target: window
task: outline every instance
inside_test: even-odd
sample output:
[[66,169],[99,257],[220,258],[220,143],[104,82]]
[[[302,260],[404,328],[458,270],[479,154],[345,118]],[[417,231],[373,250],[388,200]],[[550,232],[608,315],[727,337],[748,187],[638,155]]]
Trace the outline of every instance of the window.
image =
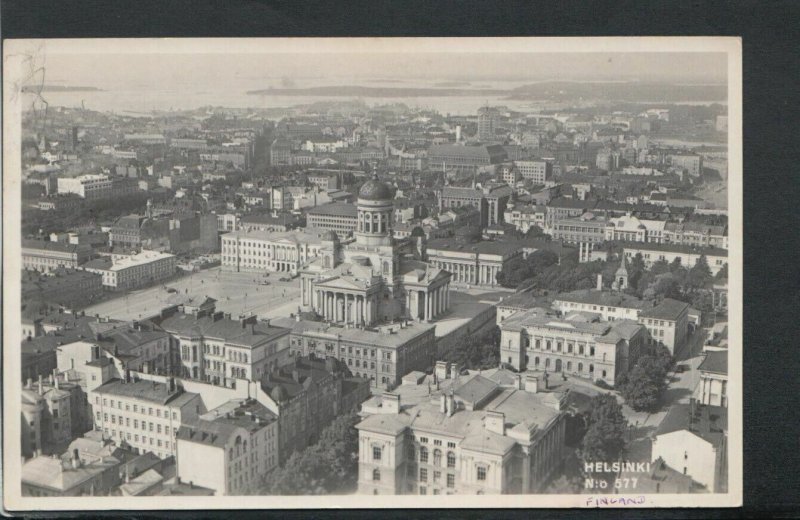
[[373,470],[372,479],[374,481],[380,481],[381,479],[380,470],[376,468],[376,469]]
[[434,450],[434,462],[433,460],[434,465],[439,466],[441,465],[441,459],[442,455],[441,450],[438,449]]
[[419,494],[422,495],[426,495],[427,493],[427,488],[424,486],[420,486],[419,490]]
[[427,482],[427,472],[428,472],[427,468],[420,468],[419,473],[419,478],[420,482]]
[[447,467],[450,468],[455,468],[456,462],[456,458],[454,453],[452,452],[448,452],[447,455]]
[[428,452],[427,448],[421,446],[420,451],[420,462],[425,463],[429,462],[428,461]]
[[455,475],[453,474],[448,474],[447,477],[447,487],[450,488],[454,488],[455,480]]
[[447,445],[448,448],[455,448],[456,446],[455,442],[448,442]]
[[486,479],[486,468],[482,466],[478,466],[480,467],[477,467],[477,480],[480,481],[485,481]]
[[381,452],[381,447],[375,446],[373,446],[373,460],[380,461],[382,453]]
[[441,479],[441,472],[439,471],[434,471],[433,474],[433,482],[436,483],[440,481]]

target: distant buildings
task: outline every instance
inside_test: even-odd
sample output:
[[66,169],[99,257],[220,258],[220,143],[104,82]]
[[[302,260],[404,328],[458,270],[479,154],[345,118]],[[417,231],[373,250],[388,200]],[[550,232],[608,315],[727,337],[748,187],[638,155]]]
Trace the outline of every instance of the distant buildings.
[[176,271],[176,256],[166,253],[143,250],[142,252],[130,255],[116,254],[111,257],[100,258],[86,263],[84,267],[87,271],[101,274],[104,286],[112,290],[137,288],[173,277]]
[[513,191],[507,184],[488,184],[481,189],[453,187],[444,187],[437,195],[439,199],[439,212],[449,208],[456,208],[464,206],[473,206],[481,211],[481,227],[488,227],[503,221],[506,208]]
[[475,173],[480,169],[499,164],[507,160],[507,151],[500,145],[464,146],[447,144],[431,146],[428,152],[428,168],[433,171],[446,172],[452,170],[468,173]]
[[496,121],[499,115],[495,109],[487,106],[488,107],[481,107],[478,111],[478,119],[477,138],[482,141],[492,141],[496,139],[495,132]]
[[529,160],[527,161],[515,161],[514,164],[520,175],[523,179],[530,179],[535,185],[542,185],[552,178],[553,172],[553,168],[552,163],[544,160]]
[[428,242],[427,249],[428,261],[433,265],[451,273],[454,281],[462,283],[476,285],[493,286],[497,284],[496,275],[505,268],[512,259],[523,255],[524,244],[516,241],[482,241],[471,244],[467,243],[461,243],[454,239],[437,239]]
[[646,244],[624,243],[624,254],[629,261],[640,254],[646,267],[652,267],[653,263],[660,261],[670,263],[677,262],[687,269],[691,269],[699,261],[701,256],[705,256],[711,275],[716,275],[728,262],[728,250],[711,247],[703,248],[677,244],[658,244],[650,243]]
[[97,199],[107,197],[111,195],[113,182],[107,175],[87,174],[72,178],[66,177],[60,177],[57,179],[58,193],[63,194],[73,193],[84,199]]
[[102,277],[100,274],[82,270],[68,269],[54,269],[48,275],[40,274],[35,271],[22,271],[22,302],[32,305],[36,302],[59,305],[69,309],[83,308],[102,295],[103,291]]
[[91,253],[91,248],[85,245],[79,245],[48,241],[37,239],[23,239],[21,252],[22,256],[22,268],[46,272],[61,268],[77,268],[90,259]]

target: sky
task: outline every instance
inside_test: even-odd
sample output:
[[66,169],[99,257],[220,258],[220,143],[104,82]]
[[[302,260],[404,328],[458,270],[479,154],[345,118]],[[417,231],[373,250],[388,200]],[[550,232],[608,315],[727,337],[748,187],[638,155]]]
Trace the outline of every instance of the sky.
[[335,52],[317,53],[299,52],[261,53],[257,52],[220,54],[192,53],[177,54],[137,53],[64,54],[52,49],[44,52],[40,60],[46,66],[46,83],[113,88],[123,85],[134,88],[152,85],[181,87],[188,84],[206,86],[210,89],[224,88],[229,81],[254,87],[274,85],[276,79],[289,78],[299,87],[326,84],[343,84],[378,78],[405,81],[466,81],[476,84],[503,81],[593,80],[610,81],[631,80],[702,84],[725,84],[727,68],[725,53],[628,52],[554,53],[514,52],[502,53],[458,52],[449,52],[378,52]]

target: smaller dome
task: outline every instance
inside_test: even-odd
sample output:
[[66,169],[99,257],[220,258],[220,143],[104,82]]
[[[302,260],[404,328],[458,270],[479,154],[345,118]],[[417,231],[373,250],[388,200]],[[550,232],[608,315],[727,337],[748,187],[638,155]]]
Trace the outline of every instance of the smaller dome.
[[288,393],[284,386],[279,384],[270,392],[270,395],[273,400],[279,403],[286,401],[289,397]]
[[338,235],[333,231],[329,230],[322,234],[321,239],[324,241],[337,241],[338,239]]
[[425,235],[424,230],[419,226],[415,226],[411,233],[411,237],[425,237]]
[[646,226],[643,224],[639,224],[638,227],[638,229],[646,229]]

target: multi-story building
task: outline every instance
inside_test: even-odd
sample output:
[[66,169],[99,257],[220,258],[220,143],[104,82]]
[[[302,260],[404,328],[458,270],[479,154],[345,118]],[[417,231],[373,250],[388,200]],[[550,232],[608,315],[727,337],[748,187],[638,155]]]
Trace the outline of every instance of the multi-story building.
[[728,250],[714,247],[695,247],[684,245],[649,243],[645,244],[628,243],[624,245],[624,255],[629,261],[641,253],[645,266],[649,268],[657,261],[664,261],[668,263],[678,262],[688,270],[700,261],[701,256],[705,257],[712,275],[716,275],[722,268],[728,264]]
[[728,365],[727,360],[728,354],[726,350],[713,350],[705,352],[705,357],[698,367],[698,371],[700,374],[700,382],[695,391],[695,398],[702,404],[715,406],[728,407],[728,396],[727,392],[728,374]]
[[133,143],[144,145],[164,145],[167,141],[165,136],[160,134],[149,134],[136,133],[132,134],[124,134],[124,140],[128,142]]
[[349,373],[342,363],[333,357],[329,357],[324,360],[294,356],[291,364],[267,373],[261,380],[260,389],[268,395],[277,407],[279,438],[278,442],[279,462],[281,466],[293,453],[317,442],[323,429],[338,416],[350,412],[369,396],[369,383],[366,379],[349,377]]
[[76,268],[88,261],[91,255],[91,248],[84,244],[72,244],[34,239],[22,239],[22,268],[46,272],[59,268]]
[[551,233],[553,240],[560,240],[567,243],[576,244],[584,243],[595,244],[601,243],[605,240],[606,226],[606,219],[591,212],[587,212],[576,218],[556,220],[553,224],[551,229]]
[[688,317],[689,303],[667,298],[657,304],[649,300],[640,300],[625,293],[595,290],[582,290],[559,294],[553,301],[553,308],[565,314],[577,311],[581,312],[597,314],[604,320],[612,321],[625,320],[633,320],[646,327],[649,333],[648,344],[653,345],[664,345],[673,354],[683,346],[688,335]]
[[241,218],[238,229],[247,232],[257,231],[270,232],[284,232],[292,230],[296,228],[300,225],[300,219],[296,216],[290,213],[283,212],[276,215],[248,215]]
[[292,161],[292,149],[291,142],[283,138],[277,138],[272,143],[269,150],[269,155],[270,165],[273,166],[290,165]]
[[324,173],[308,173],[307,178],[308,182],[322,190],[327,191],[336,190],[340,188],[338,176]]
[[534,226],[544,229],[545,225],[545,216],[547,210],[545,206],[529,205],[521,205],[520,204],[507,206],[504,217],[505,222],[512,225],[518,230],[526,234],[530,228]]
[[124,441],[137,453],[151,452],[162,459],[176,454],[176,437],[181,424],[195,420],[202,410],[202,402],[199,394],[184,391],[172,378],[166,383],[139,378],[128,373],[121,379],[114,378],[89,391],[89,402],[93,411],[95,429],[101,431],[109,438],[120,444]]
[[208,148],[208,144],[206,139],[178,138],[171,138],[169,145],[172,148],[183,150],[204,150]]
[[727,455],[727,408],[700,404],[691,399],[689,403],[678,403],[671,407],[657,429],[652,441],[652,460],[662,459],[666,465],[685,475],[691,476],[694,481],[705,487],[708,492],[725,493],[727,489],[728,460]]
[[407,494],[430,495],[461,494],[526,494],[542,490],[548,479],[561,464],[565,456],[566,397],[555,393],[537,393],[541,387],[535,378],[512,387],[504,387],[494,380],[476,373],[461,377],[456,369],[451,377],[440,376],[435,379],[417,373],[393,394],[385,393],[362,405],[362,415],[369,415],[355,427],[359,430],[359,459],[358,492],[362,494]]
[[660,243],[663,241],[666,222],[659,220],[650,220],[640,219],[630,214],[621,217],[609,219],[606,225],[605,232],[605,239],[609,241],[618,241],[637,242]]
[[232,213],[226,213],[222,214],[216,214],[217,222],[217,230],[220,232],[227,232],[236,231],[239,229],[240,219],[241,218],[238,214]]
[[[30,378],[22,392],[22,422],[21,426],[22,456],[29,457],[38,452],[48,454],[66,446],[73,437],[86,431],[86,422],[77,405],[83,407],[85,396],[77,385],[64,380],[51,372],[46,384],[40,375],[35,385]],[[73,428],[73,419],[77,420]]]
[[309,260],[317,256],[326,241],[331,240],[330,231],[306,228],[306,230],[278,231],[235,231],[222,236],[222,268],[235,271],[286,272],[297,274],[299,268]]
[[21,491],[23,496],[46,497],[62,497],[103,496],[118,488],[122,481],[119,470],[121,459],[108,455],[97,456],[81,455],[74,449],[72,454],[67,453],[62,458],[39,455],[25,462],[21,470]]
[[524,179],[530,179],[535,185],[543,185],[552,178],[553,172],[553,167],[552,163],[544,160],[530,160],[528,161],[515,161],[514,164],[521,177]]
[[703,166],[703,160],[702,156],[690,153],[679,153],[675,152],[668,155],[668,159],[673,167],[686,170],[689,175],[693,177],[698,177],[702,174]]
[[242,495],[255,492],[263,483],[263,478],[279,466],[278,442],[279,436],[277,416],[263,405],[252,399],[230,401],[180,426],[175,440],[176,446],[177,477],[183,481],[214,490],[216,495]]
[[481,227],[487,227],[503,221],[507,205],[514,191],[506,184],[488,183],[483,189],[444,187],[437,194],[439,201],[439,211],[442,212],[449,208],[456,208],[466,206],[473,206],[481,211]]
[[573,313],[561,319],[537,309],[532,309],[512,315],[501,323],[501,360],[518,370],[541,370],[572,375],[593,380],[601,380],[613,386],[616,378],[627,371],[647,341],[646,329],[636,321],[624,320],[609,322],[601,321],[598,316],[588,316],[583,313]]
[[666,224],[663,234],[663,243],[676,244],[700,247],[712,247],[728,249],[728,235],[726,226],[715,226],[692,222],[675,223],[671,222]]
[[306,209],[307,226],[311,227],[335,232],[340,240],[352,235],[355,231],[357,226],[357,206],[351,203],[335,202],[328,204],[321,205]]
[[521,242],[511,241],[484,241],[471,244],[464,244],[452,239],[438,239],[427,242],[427,258],[431,264],[450,273],[453,281],[468,284],[493,286],[497,284],[496,278],[498,273],[504,269],[511,260],[524,254],[524,246]]
[[166,279],[174,275],[176,271],[176,257],[171,254],[154,251],[143,250],[139,253],[128,255],[114,255],[110,258],[106,257],[93,260],[85,264],[85,270],[101,274],[103,278],[103,285],[111,290],[124,289],[134,289]]
[[106,175],[92,174],[87,174],[72,178],[60,177],[57,181],[57,192],[60,194],[73,193],[85,199],[95,199],[107,197],[111,195],[113,183],[111,179]]
[[428,151],[428,161],[429,169],[433,171],[446,172],[452,170],[462,172],[475,173],[480,169],[499,164],[507,160],[507,154],[502,145],[462,146],[458,145],[444,144],[446,145],[432,145]]
[[495,128],[498,115],[497,111],[493,108],[487,106],[479,108],[478,113],[478,119],[477,138],[482,141],[491,141],[495,140]]
[[597,204],[597,200],[583,200],[560,197],[551,200],[546,204],[545,223],[545,230],[551,230],[556,221],[570,218],[576,218],[586,212],[594,209]]
[[420,323],[412,323],[381,326],[376,329],[366,329],[336,326],[326,323],[303,320],[285,324],[292,329],[289,341],[291,356],[335,357],[355,376],[370,381],[371,387],[389,389],[400,384],[402,376],[413,370],[427,370],[432,366],[436,351],[435,325]]
[[237,380],[259,381],[265,374],[286,363],[288,358],[288,341],[289,329],[271,326],[268,322],[259,322],[255,316],[241,317],[237,320],[221,312],[214,312],[213,308],[208,311],[199,311],[193,314],[179,313],[165,319],[160,323],[161,327],[172,336],[172,344],[180,354],[180,373],[183,377],[229,387],[235,386]]

